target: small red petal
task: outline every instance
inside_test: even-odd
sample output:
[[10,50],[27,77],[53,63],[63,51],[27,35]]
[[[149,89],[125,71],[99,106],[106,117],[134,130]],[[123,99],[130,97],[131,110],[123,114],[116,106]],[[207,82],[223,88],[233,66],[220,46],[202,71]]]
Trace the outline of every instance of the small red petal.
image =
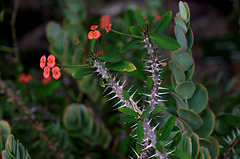
[[88,34],[88,39],[93,39],[93,31],[90,31]]
[[91,31],[92,29],[93,31],[97,29],[98,27],[98,25],[92,25],[91,27]]
[[59,67],[55,66],[52,70],[53,76],[54,79],[58,80],[59,79],[61,75]]
[[51,58],[54,62],[55,60],[55,56],[53,55],[49,55],[47,59],[49,61]]
[[93,38],[98,39],[101,35],[101,33],[97,30],[93,32],[95,32],[95,37]]

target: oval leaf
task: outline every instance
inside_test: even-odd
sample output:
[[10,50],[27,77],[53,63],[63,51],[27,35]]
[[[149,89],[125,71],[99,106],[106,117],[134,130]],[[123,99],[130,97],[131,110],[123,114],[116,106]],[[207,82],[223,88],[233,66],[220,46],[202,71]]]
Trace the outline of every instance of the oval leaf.
[[185,6],[181,0],[179,3],[179,8],[181,17],[186,23],[188,20],[188,12]]
[[199,136],[201,138],[206,138],[210,136],[214,128],[215,122],[215,116],[213,112],[208,108],[205,108],[201,113],[200,117],[201,117],[203,121],[203,125],[199,128],[196,130],[195,131]]
[[196,87],[194,83],[189,81],[182,81],[184,82],[180,82],[175,88],[175,91],[177,95],[181,97],[183,99],[188,99],[192,98],[193,95],[195,91]]
[[213,137],[211,135],[208,139],[213,143],[213,147],[211,151],[210,150],[211,159],[217,159],[219,155],[220,151],[219,145],[218,141]]
[[168,26],[171,21],[172,17],[172,11],[169,11],[163,15],[159,23],[155,32],[156,33],[160,33]]
[[171,92],[171,93],[173,97],[176,101],[178,105],[177,104],[178,108],[184,108],[188,109],[188,107],[184,101],[177,95],[175,93]]
[[194,94],[191,99],[188,100],[189,108],[190,109],[194,111],[199,114],[200,113],[202,112],[207,105],[207,104],[209,100],[207,89],[201,84],[196,84],[195,87],[196,85],[196,89],[194,93]]
[[188,49],[189,51],[192,47],[194,42],[194,37],[192,29],[190,28],[187,33],[186,35],[188,47],[187,51]]
[[196,113],[190,110],[183,108],[181,108],[177,110],[177,113],[179,116],[180,117],[194,130],[198,129],[203,123],[203,121],[200,116]]
[[186,34],[188,30],[188,29],[185,23],[180,17],[176,16],[175,16],[174,20],[176,25],[180,26],[184,32]]
[[154,36],[150,36],[151,41],[152,40],[161,47],[168,50],[177,50],[180,46],[176,40],[171,37],[164,35],[152,35]]
[[72,73],[72,77],[78,79],[83,77],[95,71],[97,69],[93,68],[81,68],[77,69],[75,72]]
[[142,120],[146,118],[149,114],[149,113],[151,110],[151,108],[147,108],[140,117],[141,120],[142,118]]
[[187,39],[185,34],[183,30],[180,26],[176,25],[175,24],[174,30],[177,41],[179,43],[181,47],[179,48],[182,50],[187,50],[188,46],[187,43]]
[[170,60],[169,63],[169,65],[173,74],[173,76],[177,84],[183,81],[185,81],[186,77],[184,72],[180,65],[175,62],[176,61]]
[[192,65],[193,65],[194,61],[191,55],[188,53],[184,51],[180,51],[179,50],[175,51],[171,54],[171,58],[172,60],[177,62],[182,68],[185,71],[189,70]]
[[198,136],[196,133],[193,133],[191,137],[192,143],[192,158],[195,159],[196,159],[199,153],[200,149],[199,137]]
[[136,68],[134,65],[134,64],[131,63],[126,61],[122,61],[122,62],[115,63],[109,66],[108,69],[111,70],[119,71],[124,72],[122,71],[131,72],[137,69]]

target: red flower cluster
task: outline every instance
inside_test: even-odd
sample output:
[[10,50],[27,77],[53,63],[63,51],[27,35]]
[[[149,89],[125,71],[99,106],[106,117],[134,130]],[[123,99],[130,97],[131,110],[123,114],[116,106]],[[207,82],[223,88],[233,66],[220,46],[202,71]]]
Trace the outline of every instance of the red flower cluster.
[[98,39],[101,35],[101,33],[97,30],[96,30],[98,27],[98,25],[92,25],[91,28],[92,32],[91,30],[88,34],[88,38],[91,39]]
[[51,68],[52,68],[53,78],[57,80],[59,79],[61,75],[60,70],[58,66],[55,66],[55,56],[53,55],[49,55],[47,59],[48,60],[47,65],[45,68],[46,62],[46,57],[45,55],[41,57],[40,62],[40,66],[43,70],[44,69],[43,75],[45,79],[46,78],[47,79],[50,75]]
[[21,73],[18,80],[20,81],[18,82],[25,83],[29,83],[32,79],[33,78],[32,75],[23,73]]

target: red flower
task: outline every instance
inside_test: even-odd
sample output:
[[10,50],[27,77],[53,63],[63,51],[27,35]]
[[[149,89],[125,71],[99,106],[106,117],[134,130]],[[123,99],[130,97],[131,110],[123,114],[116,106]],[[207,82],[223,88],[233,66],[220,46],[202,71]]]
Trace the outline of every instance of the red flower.
[[40,59],[40,67],[43,69],[45,67],[46,63],[46,56],[44,54]]
[[101,33],[97,30],[93,31],[90,31],[88,34],[88,38],[91,39],[98,39],[101,35]]
[[50,73],[50,67],[48,66],[47,65],[44,69],[43,75],[45,79],[46,78],[47,79],[49,77]]
[[91,27],[91,31],[92,29],[93,31],[97,29],[98,27],[98,25],[92,25]]
[[48,61],[47,66],[51,68],[53,68],[55,65],[55,56],[53,55],[49,55],[47,59]]
[[108,35],[108,33],[111,29],[112,23],[111,23],[106,27],[105,28],[105,29],[107,33]]
[[22,73],[21,75],[20,73],[19,80],[18,78],[19,82],[24,83],[28,83],[32,80],[32,76],[29,74]]
[[156,13],[155,17],[157,21],[160,21],[162,17],[159,13]]
[[45,85],[50,82],[52,81],[52,79],[50,75],[48,78],[42,78],[42,84]]
[[100,20],[100,25],[101,29],[103,29],[108,26],[109,26],[111,18],[110,16],[106,15],[105,15],[101,17]]
[[52,70],[53,76],[54,79],[58,80],[59,79],[61,75],[59,67],[55,66]]

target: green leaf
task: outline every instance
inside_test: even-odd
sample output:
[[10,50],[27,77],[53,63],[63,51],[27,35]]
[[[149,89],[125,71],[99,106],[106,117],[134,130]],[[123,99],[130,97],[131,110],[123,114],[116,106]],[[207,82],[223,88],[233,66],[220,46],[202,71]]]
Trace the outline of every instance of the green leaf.
[[200,116],[196,113],[188,109],[182,108],[181,108],[177,110],[177,113],[179,116],[180,117],[194,130],[198,129],[203,123],[203,121]]
[[102,78],[100,79],[99,80],[99,84],[101,87],[105,87],[105,84]]
[[130,96],[128,92],[127,91],[123,91],[123,95],[126,100],[129,100],[130,98]]
[[143,139],[144,135],[144,130],[143,129],[142,122],[140,121],[138,121],[137,128],[137,133],[138,141],[141,143]]
[[173,76],[177,84],[183,81],[185,81],[186,77],[184,72],[180,65],[175,62],[176,61],[170,60],[169,63],[169,65],[173,74]]
[[191,159],[191,157],[185,152],[180,150],[176,150],[170,155],[172,155],[180,159]]
[[146,87],[147,93],[150,93],[153,85],[153,81],[151,77],[148,77],[146,81]]
[[181,139],[181,132],[179,132],[174,136],[173,141],[171,144],[170,148],[173,148],[178,145]]
[[128,51],[130,49],[136,44],[142,40],[140,39],[134,39],[128,42],[121,48],[120,53],[122,53]]
[[199,153],[200,149],[199,138],[197,134],[195,133],[193,133],[191,137],[192,143],[192,158],[195,159],[196,159]]
[[142,114],[140,117],[141,120],[145,119],[149,114],[149,113],[151,110],[151,108],[147,108]]
[[104,54],[100,56],[97,58],[103,61],[109,62],[113,62],[113,63],[121,61],[121,57],[115,54]]
[[168,50],[177,50],[180,46],[176,40],[171,37],[164,35],[152,35],[154,36],[150,36],[151,41],[152,40],[161,47]]
[[192,29],[190,28],[187,33],[186,35],[188,46],[187,50],[190,50],[192,48],[194,41],[194,35]]
[[201,113],[200,117],[201,117],[203,121],[203,125],[201,127],[194,131],[199,135],[200,138],[206,138],[210,136],[213,131],[215,123],[215,116],[213,112],[208,108],[205,108]]
[[129,26],[133,25],[134,16],[134,12],[132,10],[128,9],[125,11],[124,17],[125,21],[125,23]]
[[178,51],[174,51],[171,55],[171,59],[176,62],[181,66],[184,71],[185,71],[189,70],[192,65],[193,65],[194,61],[191,55],[188,53],[184,51],[182,51],[176,50]]
[[126,61],[122,61],[122,62],[115,63],[109,66],[108,68],[109,70],[113,70],[123,72],[123,71],[130,72],[131,72],[137,69],[136,68],[134,65],[134,64],[131,63]]
[[137,113],[133,110],[129,108],[119,108],[118,110],[123,113],[126,114],[133,116],[138,116],[138,113]]
[[182,1],[179,2],[179,8],[181,17],[186,23],[188,20],[188,13],[186,8]]
[[204,159],[211,159],[211,157],[209,151],[206,147],[201,146],[201,148],[200,148],[204,155]]
[[131,26],[130,29],[131,34],[136,36],[140,36],[139,35],[141,32],[142,31],[138,28],[134,26]]
[[160,137],[161,138],[159,139],[164,141],[166,138],[167,140],[167,138],[170,134],[175,124],[175,116],[171,116],[173,117],[170,117],[162,129],[162,133]]
[[188,30],[188,29],[185,23],[180,17],[176,16],[175,16],[174,20],[176,25],[180,26],[184,32],[184,34],[186,34]]
[[136,19],[139,27],[143,27],[143,23],[144,25],[143,20],[143,19],[140,8],[139,7],[136,11]]
[[204,138],[200,138],[199,141],[200,145],[206,147],[209,151],[210,152],[212,150],[213,146],[212,140],[211,142],[209,139]]
[[130,124],[138,122],[137,121],[137,119],[135,117],[131,116],[124,116],[126,117],[122,117],[119,119],[123,122],[126,122]]
[[160,143],[158,141],[155,145],[156,149],[161,153],[163,153],[163,149]]
[[160,33],[168,26],[171,21],[172,17],[172,11],[169,11],[163,15],[159,23],[155,32],[156,33]]
[[176,100],[178,108],[187,108],[188,110],[188,105],[186,105],[186,104],[179,96],[172,92],[171,93],[172,95],[175,100]]
[[200,113],[202,112],[207,105],[209,100],[207,89],[201,84],[196,84],[195,87],[196,85],[196,89],[194,93],[194,94],[191,99],[188,100],[189,105],[189,109],[193,110],[194,111],[199,114]]
[[188,71],[185,72],[186,77],[186,81],[192,81],[192,79],[195,69],[195,63],[193,63],[193,64]]
[[90,42],[90,49],[91,53],[94,53],[95,49],[95,46],[97,39],[91,39]]
[[187,40],[186,36],[183,30],[180,26],[176,25],[175,24],[174,30],[175,34],[178,44],[180,44],[181,47],[178,49],[183,50],[187,50],[188,47]]
[[196,87],[194,83],[189,81],[185,81],[178,83],[178,84],[175,88],[175,90],[176,94],[182,98],[183,99],[188,99],[192,98],[193,95],[196,89]]
[[72,73],[72,77],[78,79],[83,77],[94,72],[96,69],[94,68],[80,68],[78,69],[74,72]]
[[218,141],[213,137],[211,136],[207,138],[213,143],[213,147],[211,151],[210,150],[211,159],[217,159],[219,155],[220,151],[219,145]]
[[159,106],[155,108],[151,113],[151,115],[155,115],[166,110],[165,107],[161,106]]

